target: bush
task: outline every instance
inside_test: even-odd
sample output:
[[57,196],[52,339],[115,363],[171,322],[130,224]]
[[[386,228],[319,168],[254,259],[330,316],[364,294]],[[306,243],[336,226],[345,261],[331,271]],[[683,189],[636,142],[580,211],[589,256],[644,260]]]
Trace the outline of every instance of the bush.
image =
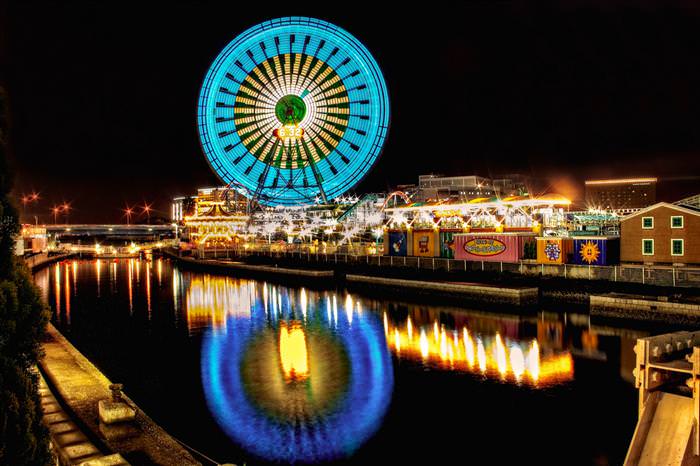
[[48,445],[48,433],[42,422],[42,414],[38,391],[38,379],[33,370],[37,363],[41,350],[40,342],[48,319],[48,310],[42,302],[26,266],[14,256],[14,241],[19,229],[17,211],[9,200],[11,181],[6,159],[6,129],[1,125],[5,113],[3,94],[0,87],[0,465],[47,465],[52,460]]

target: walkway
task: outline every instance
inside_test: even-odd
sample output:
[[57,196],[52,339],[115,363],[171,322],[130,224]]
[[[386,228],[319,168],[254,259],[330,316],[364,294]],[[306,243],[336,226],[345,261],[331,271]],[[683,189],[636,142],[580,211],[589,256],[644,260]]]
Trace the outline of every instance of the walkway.
[[[105,426],[99,423],[98,414],[98,400],[111,398],[110,381],[66,340],[50,323],[47,328],[47,336],[43,346],[45,355],[40,364],[43,374],[55,389],[55,393],[63,402],[72,415],[77,419],[112,452],[119,452],[130,464],[187,465],[200,465],[188,452],[145,414],[138,409],[135,422],[122,425]],[[85,457],[97,453],[97,449],[81,442],[82,438],[76,432],[74,423],[55,410],[56,402],[49,399],[44,406],[47,415],[56,414],[56,421],[64,423],[65,433],[75,433],[77,455],[84,451]],[[112,464],[110,463],[89,463],[93,464]],[[46,392],[41,393],[48,396]]]

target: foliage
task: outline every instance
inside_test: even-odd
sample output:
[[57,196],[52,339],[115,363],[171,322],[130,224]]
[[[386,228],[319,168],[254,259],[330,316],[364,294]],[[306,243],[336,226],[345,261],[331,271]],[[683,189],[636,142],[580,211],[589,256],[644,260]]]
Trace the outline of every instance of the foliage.
[[[0,130],[0,223],[0,464],[23,465],[44,465],[50,463],[51,457],[48,446],[48,433],[42,422],[42,414],[38,391],[38,377],[33,371],[41,352],[40,341],[48,319],[48,313],[25,265],[14,256],[14,243],[19,227],[17,211],[10,201],[11,177],[6,158],[6,126]],[[5,115],[3,94],[0,87],[0,117]]]

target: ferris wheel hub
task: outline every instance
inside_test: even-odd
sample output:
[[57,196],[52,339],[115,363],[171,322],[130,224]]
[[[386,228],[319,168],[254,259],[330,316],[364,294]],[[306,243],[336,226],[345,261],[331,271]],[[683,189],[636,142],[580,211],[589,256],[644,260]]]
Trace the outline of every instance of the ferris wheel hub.
[[299,125],[303,120],[306,115],[307,109],[306,104],[302,98],[294,94],[288,94],[277,101],[275,108],[275,115],[279,121],[281,123],[285,125]]

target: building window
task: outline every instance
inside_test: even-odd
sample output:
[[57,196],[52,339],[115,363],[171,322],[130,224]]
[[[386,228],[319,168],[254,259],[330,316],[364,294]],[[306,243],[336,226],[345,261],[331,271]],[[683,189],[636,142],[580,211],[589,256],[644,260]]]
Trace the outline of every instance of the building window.
[[654,225],[654,218],[652,217],[643,217],[642,220],[642,228],[645,229],[653,229]]
[[654,255],[654,240],[652,239],[643,239],[642,242],[642,254],[645,255]]
[[682,216],[672,216],[671,219],[671,228],[683,228],[684,226],[684,217]]
[[671,254],[674,256],[683,256],[684,254],[684,240],[682,239],[672,239],[671,242]]

